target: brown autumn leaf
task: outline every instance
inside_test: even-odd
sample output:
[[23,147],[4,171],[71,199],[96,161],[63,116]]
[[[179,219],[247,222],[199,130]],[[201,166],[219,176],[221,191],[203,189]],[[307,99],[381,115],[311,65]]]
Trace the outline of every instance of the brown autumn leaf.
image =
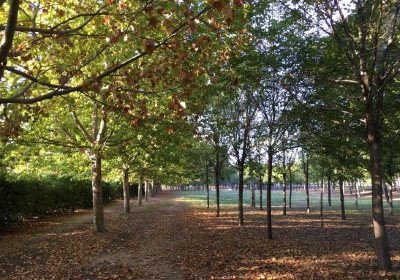
[[158,19],[155,17],[151,17],[149,20],[149,25],[153,27],[156,27],[159,23]]
[[[91,210],[87,209],[74,213],[29,221],[22,226],[0,235],[0,278],[5,280],[18,279],[188,279],[196,280],[217,279],[317,279],[329,280],[338,279],[397,279],[400,266],[400,241],[397,237],[400,233],[400,219],[398,215],[388,217],[387,222],[390,235],[394,270],[390,272],[380,272],[376,270],[370,216],[363,214],[351,214],[346,221],[341,221],[337,211],[330,210],[326,213],[324,230],[320,228],[319,212],[306,214],[304,209],[292,208],[287,216],[282,216],[278,205],[274,206],[273,214],[274,238],[268,241],[265,232],[265,211],[245,205],[245,224],[241,227],[237,226],[237,212],[236,205],[222,204],[220,217],[215,217],[215,206],[212,202],[208,210],[205,203],[206,191],[195,191],[196,200],[190,199],[190,192],[165,191],[151,198],[141,208],[132,206],[130,214],[122,213],[122,200],[105,206],[105,218],[108,231],[103,234],[93,234],[91,228]],[[237,195],[236,191],[223,190],[222,195]],[[298,196],[303,190],[293,190]]]
[[145,52],[150,55],[154,52],[155,48],[155,42],[153,40],[149,39],[145,39],[144,42],[145,48]]

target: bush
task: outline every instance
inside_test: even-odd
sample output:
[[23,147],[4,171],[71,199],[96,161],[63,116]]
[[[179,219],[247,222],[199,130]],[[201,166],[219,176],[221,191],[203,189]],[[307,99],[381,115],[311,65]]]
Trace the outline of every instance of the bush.
[[[53,175],[39,181],[38,179],[29,179],[7,180],[0,177],[0,227],[8,226],[11,223],[16,222],[36,216],[41,216],[68,212],[73,210],[92,207],[92,188],[91,181],[87,180],[76,180],[69,178],[58,178]],[[108,203],[122,197],[122,186],[117,183],[111,183],[103,182],[103,202]]]

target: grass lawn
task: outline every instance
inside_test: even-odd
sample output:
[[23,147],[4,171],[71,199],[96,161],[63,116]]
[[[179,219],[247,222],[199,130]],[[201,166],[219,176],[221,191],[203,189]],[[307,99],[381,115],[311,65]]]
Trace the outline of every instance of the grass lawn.
[[[356,209],[354,196],[353,198],[348,192],[345,196],[345,206],[346,214],[356,213],[361,214],[363,213],[370,214],[371,206],[371,196],[367,193],[362,193],[358,201],[358,212]],[[173,193],[177,200],[185,202],[197,207],[207,207],[207,193],[204,191],[177,191]],[[238,191],[224,190],[220,192],[220,201],[222,212],[225,208],[230,210],[237,207],[238,199]],[[297,190],[292,192],[292,209],[294,210],[301,211],[306,209],[306,195],[304,190]],[[340,211],[340,205],[339,190],[336,190],[332,195],[332,206],[329,208],[327,193],[324,193],[324,212]],[[282,191],[272,191],[272,205],[273,211],[282,211],[283,200]],[[310,190],[310,203],[311,211],[319,211],[320,203],[320,193],[312,190]],[[393,204],[394,208],[394,215],[400,213],[400,192],[394,192],[393,196],[394,200]],[[251,192],[247,189],[244,193],[244,207],[250,207],[250,200]],[[216,202],[215,195],[215,191],[210,191],[210,207],[214,206]],[[265,209],[266,203],[266,191],[263,189],[263,206]],[[259,207],[259,191],[256,189],[256,206]],[[388,212],[388,206],[385,200],[384,201],[385,214]],[[289,205],[289,192],[287,192],[287,208]],[[287,211],[291,211],[288,207]]]

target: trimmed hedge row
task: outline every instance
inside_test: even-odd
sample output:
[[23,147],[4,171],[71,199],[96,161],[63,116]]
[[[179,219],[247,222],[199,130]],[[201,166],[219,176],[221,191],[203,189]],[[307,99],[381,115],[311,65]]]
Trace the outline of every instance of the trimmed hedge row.
[[[68,178],[49,177],[41,180],[33,179],[22,179],[11,181],[0,178],[0,226],[7,226],[8,224],[37,216],[41,216],[68,212],[73,210],[92,207],[92,188],[91,181],[87,180],[75,180]],[[112,183],[102,182],[103,192],[103,202],[108,203],[122,197],[122,186],[117,183]]]

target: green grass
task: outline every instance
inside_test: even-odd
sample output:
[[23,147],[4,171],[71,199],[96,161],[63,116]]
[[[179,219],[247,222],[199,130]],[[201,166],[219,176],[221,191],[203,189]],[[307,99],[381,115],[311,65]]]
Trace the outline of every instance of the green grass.
[[[175,198],[179,200],[190,204],[196,207],[207,207],[206,191],[178,191],[173,193]],[[371,210],[371,196],[364,196],[358,199],[358,212],[356,209],[354,197],[347,196],[345,199],[345,205],[346,213],[365,213],[369,214]],[[224,191],[226,190],[220,192],[220,201],[221,207],[229,208],[233,208],[237,207],[238,201],[238,191]],[[297,191],[293,191],[292,198],[292,207],[296,210],[306,210],[306,196],[304,190],[299,190]],[[332,194],[332,206],[328,207],[328,202],[327,193],[324,194],[324,211],[340,211],[340,207],[339,190]],[[272,191],[272,203],[273,211],[281,211],[283,203],[282,191]],[[310,203],[311,211],[319,211],[320,203],[320,196],[319,192],[310,191]],[[398,194],[394,194],[394,214],[400,213],[400,198]],[[244,207],[250,207],[250,191],[244,191]],[[215,191],[210,191],[210,206],[212,207],[216,204]],[[266,192],[263,190],[263,207],[266,207]],[[259,207],[259,191],[256,191],[256,206]],[[287,194],[287,206],[289,206],[289,191]],[[387,213],[387,203],[384,201],[385,212]]]

